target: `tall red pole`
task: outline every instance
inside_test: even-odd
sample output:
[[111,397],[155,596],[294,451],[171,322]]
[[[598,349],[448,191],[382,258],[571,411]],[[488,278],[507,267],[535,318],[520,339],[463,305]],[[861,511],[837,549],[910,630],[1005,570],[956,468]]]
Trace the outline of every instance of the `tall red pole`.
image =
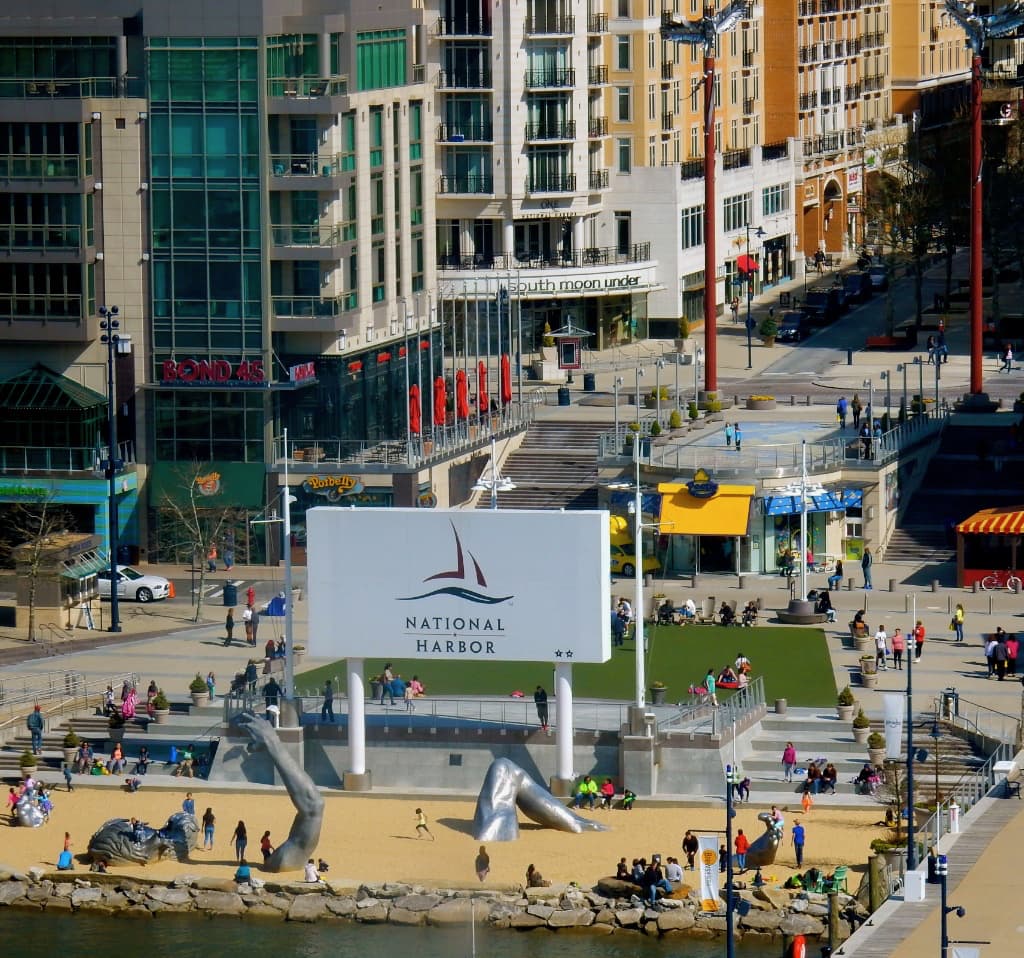
[[983,393],[982,365],[983,353],[983,298],[982,293],[983,251],[982,200],[982,59],[978,53],[972,57],[970,174],[971,178],[970,240],[971,244],[970,259],[970,395],[977,395]]
[[714,98],[714,78],[715,60],[706,46],[703,63],[704,79],[704,114],[705,118],[704,167],[705,195],[704,226],[705,233],[704,296],[705,367],[705,389],[708,393],[717,391],[717,356],[716,213]]

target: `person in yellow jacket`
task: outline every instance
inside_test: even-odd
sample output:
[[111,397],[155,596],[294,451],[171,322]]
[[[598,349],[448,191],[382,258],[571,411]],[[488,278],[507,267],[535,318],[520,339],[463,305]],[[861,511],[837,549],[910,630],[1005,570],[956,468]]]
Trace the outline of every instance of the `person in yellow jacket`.
[[965,612],[962,604],[958,603],[955,610],[952,623],[956,638],[954,642],[961,643],[964,641],[964,626]]
[[583,806],[584,802],[588,803],[590,808],[594,809],[597,796],[599,792],[599,787],[594,779],[590,776],[586,774],[577,787],[575,802],[575,807],[579,808]]

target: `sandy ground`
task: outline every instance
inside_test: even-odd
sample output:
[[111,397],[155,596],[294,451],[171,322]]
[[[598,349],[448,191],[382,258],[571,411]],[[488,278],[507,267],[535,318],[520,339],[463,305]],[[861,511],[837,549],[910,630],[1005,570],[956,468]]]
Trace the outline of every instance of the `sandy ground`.
[[[471,833],[474,804],[468,801],[421,801],[436,841],[415,838],[416,800],[331,794],[326,800],[325,822],[318,854],[328,861],[332,881],[406,881],[435,886],[475,884],[474,860],[478,846]],[[487,887],[521,884],[527,865],[532,863],[553,882],[577,881],[586,888],[613,872],[619,858],[649,857],[654,852],[682,857],[679,846],[684,829],[723,829],[723,809],[644,807],[641,800],[633,811],[589,811],[590,816],[611,826],[609,831],[576,835],[544,829],[522,818],[520,838],[512,843],[490,843],[491,871]],[[85,853],[91,834],[108,818],[134,816],[154,825],[162,825],[185,797],[185,791],[134,793],[79,787],[72,793],[54,792],[55,810],[50,823],[38,829],[3,827],[0,860],[15,867],[54,866],[66,829],[71,833],[75,856]],[[294,812],[285,794],[203,793],[200,782],[193,791],[199,818],[209,805],[218,819],[213,852],[197,849],[189,864],[167,861],[143,867],[117,866],[111,871],[167,879],[185,873],[225,877],[233,873],[234,859],[231,835],[239,818],[246,823],[249,839],[247,859],[259,861],[259,837],[269,828],[274,841],[285,840]],[[805,864],[831,869],[838,864],[847,864],[862,872],[871,839],[882,835],[877,813],[828,808],[823,798],[807,816],[800,814],[806,829]],[[788,832],[794,818],[792,811],[786,813],[787,839],[778,864],[764,871],[782,881],[794,870],[795,862]],[[739,808],[733,824],[754,838],[764,830],[755,816],[764,808],[753,804]],[[860,879],[851,875],[851,892]]]

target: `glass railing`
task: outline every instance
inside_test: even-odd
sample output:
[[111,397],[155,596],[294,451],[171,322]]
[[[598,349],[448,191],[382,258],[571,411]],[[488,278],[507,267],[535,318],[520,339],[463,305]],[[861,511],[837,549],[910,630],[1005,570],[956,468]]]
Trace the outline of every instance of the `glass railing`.
[[281,318],[320,317],[330,317],[339,315],[345,309],[342,298],[336,297],[296,296],[272,296],[274,315]]
[[310,153],[312,154],[272,154],[269,160],[271,175],[279,177],[290,177],[294,176],[303,177],[330,176],[341,171],[342,164],[340,155]]
[[82,226],[43,226],[12,224],[0,224],[0,249],[11,251],[23,250],[30,251],[74,251],[81,249],[82,233]]
[[339,245],[341,241],[340,229],[333,225],[296,225],[272,225],[271,229],[273,246],[329,247]]
[[44,154],[0,154],[0,179],[78,179],[80,175],[80,157],[76,155]]
[[82,320],[82,296],[78,294],[38,294],[34,295],[0,294],[0,338],[2,334],[3,318],[42,320]]
[[488,174],[466,174],[453,176],[441,175],[439,185],[439,192],[443,194],[477,194],[493,192],[493,177]]
[[587,247],[580,250],[522,251],[512,254],[505,253],[443,254],[438,258],[438,268],[456,270],[492,269],[503,270],[600,267],[645,262],[651,259],[650,243],[638,243],[625,248],[613,247]]
[[[57,446],[53,447],[19,446],[0,446],[0,473],[49,472],[101,472],[102,463],[107,457],[107,448]],[[118,457],[127,465],[135,462],[133,442],[125,442],[118,445]]]
[[0,98],[35,99],[72,99],[130,97],[136,98],[145,96],[145,85],[143,80],[133,77],[96,77],[71,79],[55,78],[15,79],[10,78],[0,79]]
[[327,96],[343,96],[348,94],[348,79],[346,75],[338,78],[328,79],[306,77],[292,78],[272,78],[267,80],[267,94],[271,97],[300,98],[317,98]]

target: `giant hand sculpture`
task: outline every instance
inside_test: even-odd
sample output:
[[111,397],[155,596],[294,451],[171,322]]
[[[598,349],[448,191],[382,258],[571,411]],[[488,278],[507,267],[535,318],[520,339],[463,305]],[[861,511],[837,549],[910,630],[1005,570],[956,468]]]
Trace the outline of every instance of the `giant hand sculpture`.
[[528,818],[548,828],[577,833],[587,830],[604,831],[606,826],[578,816],[530,778],[524,770],[508,759],[500,758],[493,761],[487,772],[478,798],[473,825],[474,838],[478,841],[510,841],[518,838],[519,830],[516,808],[521,809]]
[[254,748],[265,748],[284,784],[297,812],[287,838],[266,860],[263,866],[265,871],[276,872],[302,869],[314,852],[319,841],[323,821],[324,801],[319,791],[308,774],[298,764],[281,743],[272,725],[264,719],[246,712],[235,720],[237,725],[246,731],[252,740]]

